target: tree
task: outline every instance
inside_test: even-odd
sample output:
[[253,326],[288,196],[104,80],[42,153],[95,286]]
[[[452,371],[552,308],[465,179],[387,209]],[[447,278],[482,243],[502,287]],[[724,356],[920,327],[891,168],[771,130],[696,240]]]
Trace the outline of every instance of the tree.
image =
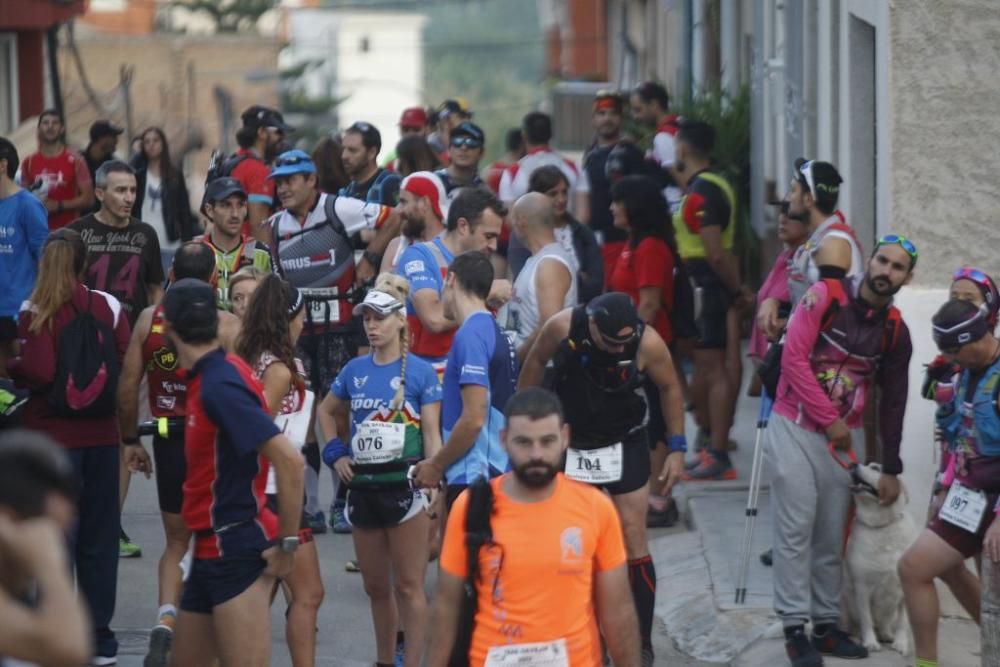
[[257,21],[263,14],[276,6],[278,0],[175,0],[171,5],[172,7],[183,8],[193,13],[200,13],[209,15],[215,23],[217,32],[222,33],[233,33],[254,29]]

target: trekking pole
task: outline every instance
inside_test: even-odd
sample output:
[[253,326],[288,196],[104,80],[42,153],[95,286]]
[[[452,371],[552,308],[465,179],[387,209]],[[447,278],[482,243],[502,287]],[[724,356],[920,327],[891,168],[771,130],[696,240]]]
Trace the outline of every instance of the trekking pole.
[[740,605],[745,604],[747,590],[746,586],[751,552],[751,546],[754,521],[758,511],[758,501],[763,459],[762,438],[764,431],[767,427],[770,413],[774,402],[768,395],[766,389],[762,389],[760,410],[758,419],[747,505],[745,512],[745,524],[741,552],[737,574],[737,582],[735,594],[735,603]]

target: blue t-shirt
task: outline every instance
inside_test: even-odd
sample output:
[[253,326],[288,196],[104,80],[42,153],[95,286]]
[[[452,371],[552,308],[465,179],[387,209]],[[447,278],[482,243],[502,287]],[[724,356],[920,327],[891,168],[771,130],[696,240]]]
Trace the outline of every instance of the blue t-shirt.
[[472,314],[458,329],[448,355],[443,385],[442,426],[445,443],[463,411],[461,386],[474,384],[486,387],[488,410],[485,423],[472,448],[444,472],[448,484],[469,484],[481,475],[491,478],[509,470],[509,460],[500,438],[500,432],[505,424],[503,409],[506,402],[516,389],[517,363],[514,349],[509,339],[500,329],[490,313],[483,311]]
[[[454,256],[443,243],[440,237],[435,237],[431,242],[438,248],[447,263],[445,267],[440,266],[435,254],[422,243],[418,243],[408,246],[404,251],[397,264],[397,273],[407,279],[410,283],[410,296],[422,289],[434,289],[440,297],[444,284],[444,278],[443,273],[454,259]],[[407,313],[411,315],[415,314],[412,298],[407,298]]]
[[[384,365],[375,364],[373,354],[352,359],[344,367],[331,385],[331,392],[340,399],[350,403],[352,440],[358,424],[365,421],[387,421],[394,416],[391,407],[399,382],[401,367],[401,360]],[[420,429],[420,410],[424,405],[442,401],[442,391],[435,372],[430,364],[411,353],[407,355],[406,382],[402,412],[407,425]]]
[[47,212],[39,200],[27,190],[20,190],[15,194],[0,200],[0,283],[5,287],[0,292],[0,316],[16,317],[23,302],[29,297],[37,278],[38,265],[43,245],[49,233]]

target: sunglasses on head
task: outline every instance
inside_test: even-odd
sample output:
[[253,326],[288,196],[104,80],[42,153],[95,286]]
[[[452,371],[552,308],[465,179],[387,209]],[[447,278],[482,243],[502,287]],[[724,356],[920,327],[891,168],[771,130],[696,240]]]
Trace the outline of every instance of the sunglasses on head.
[[311,158],[300,156],[291,156],[289,157],[279,157],[275,162],[276,167],[292,166],[307,163],[311,163]]
[[908,239],[903,235],[889,234],[879,238],[876,244],[876,249],[885,245],[899,245],[910,257],[914,266],[919,256],[916,246]]
[[981,270],[969,267],[963,267],[954,272],[952,278],[952,282],[964,279],[969,280],[981,285],[992,286],[993,282],[991,278]]
[[348,131],[355,131],[366,134],[372,130],[372,126],[367,122],[359,121],[351,125],[348,129]]
[[472,137],[458,137],[451,139],[450,144],[453,147],[459,148],[463,147],[475,149],[482,147],[482,142]]

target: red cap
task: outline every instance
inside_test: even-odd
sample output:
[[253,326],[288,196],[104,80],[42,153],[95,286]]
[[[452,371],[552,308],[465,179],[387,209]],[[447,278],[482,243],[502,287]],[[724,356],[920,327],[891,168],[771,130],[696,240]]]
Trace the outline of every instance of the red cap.
[[404,110],[398,123],[400,127],[417,127],[422,128],[427,126],[427,117],[426,110],[421,107],[411,107]]

